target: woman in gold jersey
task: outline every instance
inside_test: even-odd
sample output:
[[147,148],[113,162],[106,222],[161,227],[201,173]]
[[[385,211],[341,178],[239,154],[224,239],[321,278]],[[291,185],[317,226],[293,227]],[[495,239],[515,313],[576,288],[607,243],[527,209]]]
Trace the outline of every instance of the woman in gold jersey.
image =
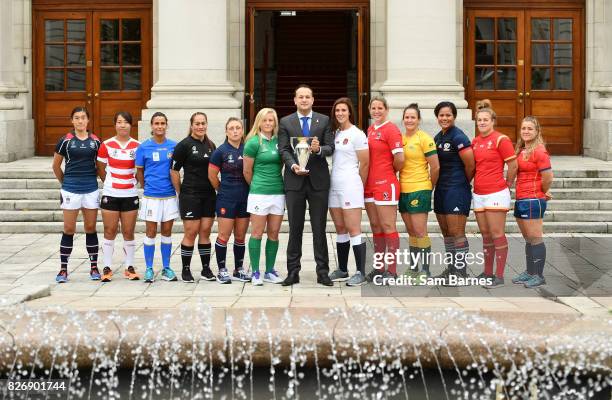
[[418,128],[421,119],[420,110],[417,103],[413,103],[403,110],[403,122],[405,129],[403,137],[403,145],[405,162],[403,167],[400,171],[400,185],[401,191],[399,205],[399,210],[409,235],[410,263],[406,274],[415,275],[418,271],[418,264],[421,263],[422,272],[430,277],[429,264],[429,256],[431,249],[431,242],[427,232],[428,213],[431,209],[432,188],[437,182],[439,171],[439,163],[435,143],[430,135]]

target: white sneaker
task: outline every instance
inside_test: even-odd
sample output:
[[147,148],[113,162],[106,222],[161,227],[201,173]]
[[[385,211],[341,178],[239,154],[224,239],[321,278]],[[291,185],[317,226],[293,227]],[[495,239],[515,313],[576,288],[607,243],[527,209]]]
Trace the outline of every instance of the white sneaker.
[[251,282],[253,286],[263,286],[263,281],[261,275],[259,271],[253,273],[251,278]]
[[278,274],[275,270],[270,271],[272,272],[266,272],[264,275],[264,282],[267,282],[275,284],[279,284],[283,282],[283,279],[280,278]]

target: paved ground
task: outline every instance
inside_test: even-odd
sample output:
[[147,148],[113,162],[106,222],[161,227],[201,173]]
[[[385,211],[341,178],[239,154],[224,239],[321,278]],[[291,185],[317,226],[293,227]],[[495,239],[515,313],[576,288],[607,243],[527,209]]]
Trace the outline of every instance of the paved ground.
[[[70,280],[68,284],[56,285],[54,279],[59,266],[58,243],[59,239],[57,234],[2,234],[0,239],[0,299],[6,306],[24,301],[31,307],[63,306],[76,310],[172,309],[182,305],[205,303],[215,308],[317,308],[350,307],[358,304],[415,309],[462,309],[470,311],[515,311],[594,315],[607,316],[612,306],[612,236],[557,235],[548,237],[549,256],[546,271],[549,284],[538,291],[528,290],[509,283],[510,279],[523,269],[523,246],[520,238],[511,236],[506,287],[492,291],[475,287],[451,288],[377,288],[375,292],[372,287],[352,288],[337,283],[333,288],[315,284],[314,259],[309,247],[312,237],[305,233],[303,265],[300,284],[292,287],[268,284],[260,288],[238,283],[226,285],[203,281],[192,284],[157,280],[151,284],[125,280],[119,272],[111,283],[90,282],[88,274],[89,266],[84,244],[84,235],[75,235],[75,247],[70,262]],[[278,271],[284,273],[287,236],[282,234],[278,260]],[[172,266],[180,266],[179,236],[175,236]],[[136,266],[141,272],[145,264],[140,247],[136,254]],[[470,240],[473,251],[481,251],[479,238],[473,236]],[[121,258],[121,240],[117,239],[116,264]],[[331,233],[327,238],[330,250],[334,248],[335,237]],[[200,270],[200,261],[195,256],[192,264],[196,273]],[[440,238],[434,238],[434,249],[441,249]],[[331,252],[331,267],[336,268],[335,253]],[[433,265],[434,274],[443,270],[441,265]],[[231,251],[228,257],[228,265],[233,266]],[[141,244],[143,238],[139,236],[135,239]],[[155,262],[159,266],[159,250]],[[478,265],[472,272],[480,272]]]

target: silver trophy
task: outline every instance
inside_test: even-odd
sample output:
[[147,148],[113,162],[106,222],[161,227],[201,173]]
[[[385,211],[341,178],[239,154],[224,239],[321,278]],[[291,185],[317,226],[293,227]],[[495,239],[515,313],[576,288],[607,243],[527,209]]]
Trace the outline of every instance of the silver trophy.
[[291,137],[291,145],[294,151],[301,172],[310,172],[305,168],[308,163],[310,155],[310,151],[309,138],[305,137]]

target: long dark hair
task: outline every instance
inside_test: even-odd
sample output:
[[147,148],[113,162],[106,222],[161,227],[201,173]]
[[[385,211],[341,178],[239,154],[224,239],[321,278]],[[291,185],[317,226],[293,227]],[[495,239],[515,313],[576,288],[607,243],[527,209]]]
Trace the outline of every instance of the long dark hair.
[[336,106],[340,104],[344,104],[348,107],[349,115],[349,120],[351,124],[355,125],[355,116],[354,107],[350,98],[346,97],[341,97],[335,101],[332,107],[330,118],[331,118],[331,128],[332,132],[336,132],[341,127],[336,118],[335,115]]
[[113,123],[116,124],[119,116],[120,117],[121,117],[131,126],[133,123],[132,115],[129,112],[125,111],[120,111],[116,113],[113,118]]
[[[191,136],[192,132],[191,126],[193,125],[196,116],[200,115],[204,117],[204,118],[207,124],[208,123],[208,119],[207,115],[203,112],[194,112],[190,118],[190,122],[189,131],[187,137]],[[211,151],[215,150],[216,149],[216,145],[210,139],[208,134],[207,132],[204,136],[204,140],[208,146]]]

